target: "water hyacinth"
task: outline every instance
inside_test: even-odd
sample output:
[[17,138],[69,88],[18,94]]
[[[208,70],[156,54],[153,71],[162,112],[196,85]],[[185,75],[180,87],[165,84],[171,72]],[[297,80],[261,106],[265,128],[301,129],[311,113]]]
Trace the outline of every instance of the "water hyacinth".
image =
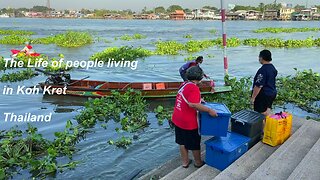
[[31,40],[30,37],[26,36],[14,35],[8,35],[10,36],[5,36],[0,39],[0,44],[15,45],[21,45],[28,41],[29,42]]
[[0,82],[16,82],[30,79],[35,76],[37,75],[33,70],[28,68],[28,69],[25,70],[12,73],[3,74],[0,78]]
[[0,35],[34,35],[35,33],[36,32],[21,30],[8,30],[0,29]]
[[303,28],[280,28],[266,27],[268,28],[263,28],[252,31],[255,33],[286,33],[303,32],[316,32],[320,31],[320,28],[311,28],[307,27]]
[[123,59],[127,61],[131,61],[135,60],[139,58],[144,58],[153,55],[153,52],[146,49],[144,49],[140,47],[137,48],[125,46],[124,47],[117,48],[119,47],[114,47],[108,48],[101,52],[99,52],[93,55],[90,59],[93,60],[99,60],[107,62],[110,59],[116,61],[120,61]]

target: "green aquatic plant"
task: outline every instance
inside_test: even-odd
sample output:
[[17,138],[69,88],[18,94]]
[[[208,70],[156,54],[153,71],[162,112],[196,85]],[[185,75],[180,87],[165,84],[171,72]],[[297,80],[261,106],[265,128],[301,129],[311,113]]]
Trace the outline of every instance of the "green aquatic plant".
[[21,30],[8,30],[0,29],[0,35],[29,35],[27,36],[32,35],[36,34],[34,33],[36,32]]
[[117,40],[118,39],[126,41],[129,41],[134,40],[143,39],[147,38],[147,36],[140,34],[135,34],[131,36],[126,34],[127,35],[124,35],[116,39]]
[[[38,132],[37,128],[32,126],[28,123],[28,128],[24,131],[18,130],[16,126],[7,131],[0,131],[0,147],[0,179],[7,179],[12,178],[12,176],[18,173],[22,169],[29,169],[30,173],[35,177],[44,178],[48,175],[56,173],[59,169],[61,171],[67,168],[74,168],[78,162],[70,162],[66,164],[58,164],[56,159],[60,156],[74,153],[65,151],[69,146],[66,145],[66,138],[70,138],[69,136],[65,136],[65,138],[57,138],[53,140],[48,140],[42,137]],[[58,143],[63,143],[64,147],[61,149],[55,145]],[[70,121],[67,121],[67,126],[70,125]],[[69,128],[66,127],[67,132]]]
[[92,35],[86,32],[79,32],[69,31],[63,34],[56,35],[54,39],[55,44],[62,47],[66,47],[70,48],[75,47],[79,47],[87,45],[93,43],[93,39]]
[[268,27],[266,28],[262,28],[252,31],[255,33],[286,33],[303,32],[316,32],[320,31],[320,28],[311,28],[307,27],[303,28],[278,28]]
[[168,121],[170,126],[172,125],[171,119],[172,121],[172,116],[173,110],[167,109],[169,108],[164,108],[163,106],[159,105],[158,107],[154,109],[154,113],[156,114],[156,118],[158,119],[158,123],[159,125],[163,125],[166,120]]
[[125,46],[118,48],[119,47],[114,47],[108,48],[101,52],[99,52],[93,55],[90,59],[93,60],[99,60],[107,62],[110,60],[120,61],[123,60],[129,61],[133,61],[140,58],[144,58],[153,55],[153,52],[146,49],[144,49],[140,47],[136,48],[127,46]]
[[117,141],[109,140],[108,143],[110,145],[114,145],[119,148],[122,148],[127,149],[132,143],[132,139],[128,137],[122,136],[122,137],[116,140]]
[[209,31],[211,34],[216,34],[217,32],[217,30],[215,29],[213,29]]
[[320,100],[320,95],[319,91],[320,87],[320,74],[311,70],[298,71],[295,69],[297,73],[293,76],[281,77],[277,79],[278,93],[276,100],[278,104],[282,104],[290,102],[309,112],[315,113],[316,114],[320,114],[320,108],[318,104],[318,106],[314,105],[315,102]]
[[29,42],[31,40],[30,37],[26,36],[12,35],[8,35],[10,36],[5,36],[0,39],[0,44],[16,45],[21,45],[25,43],[25,42]]
[[178,55],[180,51],[181,51],[185,49],[184,45],[175,41],[159,41],[157,42],[156,43],[156,47],[155,54],[160,55]]
[[0,71],[5,71],[7,68],[5,64],[6,64],[4,58],[5,57],[0,56]]
[[257,38],[248,38],[250,39],[245,39],[242,41],[243,45],[245,45],[255,47],[260,45],[260,40]]
[[215,45],[215,41],[211,40],[192,40],[188,41],[185,45],[185,46],[184,50],[188,52],[189,53],[193,53],[201,51],[209,48],[214,46]]
[[15,82],[27,80],[32,78],[33,77],[34,77],[38,74],[33,71],[33,70],[28,68],[28,69],[16,72],[4,74],[0,77],[0,82]]
[[183,37],[188,39],[192,39],[194,37],[190,34],[186,34],[188,35],[184,35]]

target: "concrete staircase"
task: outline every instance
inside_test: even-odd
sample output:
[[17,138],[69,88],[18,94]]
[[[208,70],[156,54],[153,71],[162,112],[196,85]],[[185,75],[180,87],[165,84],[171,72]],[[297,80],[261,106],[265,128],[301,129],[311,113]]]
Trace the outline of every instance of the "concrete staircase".
[[176,168],[161,174],[163,170],[155,170],[138,179],[149,179],[179,180],[183,179],[188,180],[213,180],[241,180],[245,179],[254,180],[283,180],[287,179],[292,180],[301,179],[320,180],[320,122],[303,120],[305,119],[294,118],[293,121],[292,136],[283,144],[281,146],[273,147],[266,145],[261,142],[257,144],[235,162],[222,172],[206,165],[201,168],[197,169],[191,166],[187,169],[182,168],[178,159],[178,167],[176,158],[175,163]]

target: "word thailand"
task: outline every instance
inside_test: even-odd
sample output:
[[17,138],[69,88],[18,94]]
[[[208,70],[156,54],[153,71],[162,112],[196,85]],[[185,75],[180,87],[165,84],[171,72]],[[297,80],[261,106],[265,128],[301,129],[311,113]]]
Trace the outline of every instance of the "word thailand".
[[51,113],[47,115],[36,115],[29,113],[22,114],[8,113],[4,113],[5,118],[5,122],[50,122],[52,117],[52,113]]

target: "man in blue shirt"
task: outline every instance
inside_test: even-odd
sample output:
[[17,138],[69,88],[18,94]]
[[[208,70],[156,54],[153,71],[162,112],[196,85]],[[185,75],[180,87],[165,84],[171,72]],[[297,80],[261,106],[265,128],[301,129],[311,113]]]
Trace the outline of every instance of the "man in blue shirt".
[[[186,73],[189,68],[195,66],[200,66],[198,65],[202,64],[203,60],[203,57],[201,56],[199,56],[196,60],[190,61],[186,63],[182,66],[180,67],[179,71],[180,75],[183,80],[184,81],[188,81],[187,76],[186,78]],[[211,78],[205,74],[204,73],[204,77],[208,79]]]
[[271,62],[272,60],[272,55],[270,51],[268,50],[264,50],[260,52],[259,57],[259,61],[262,65],[262,66],[257,72],[254,78],[253,85],[253,89],[251,98],[251,102],[254,106],[254,110],[267,116],[271,114],[271,110],[273,102],[275,99],[277,94],[276,85],[276,77],[278,73],[276,69]]

